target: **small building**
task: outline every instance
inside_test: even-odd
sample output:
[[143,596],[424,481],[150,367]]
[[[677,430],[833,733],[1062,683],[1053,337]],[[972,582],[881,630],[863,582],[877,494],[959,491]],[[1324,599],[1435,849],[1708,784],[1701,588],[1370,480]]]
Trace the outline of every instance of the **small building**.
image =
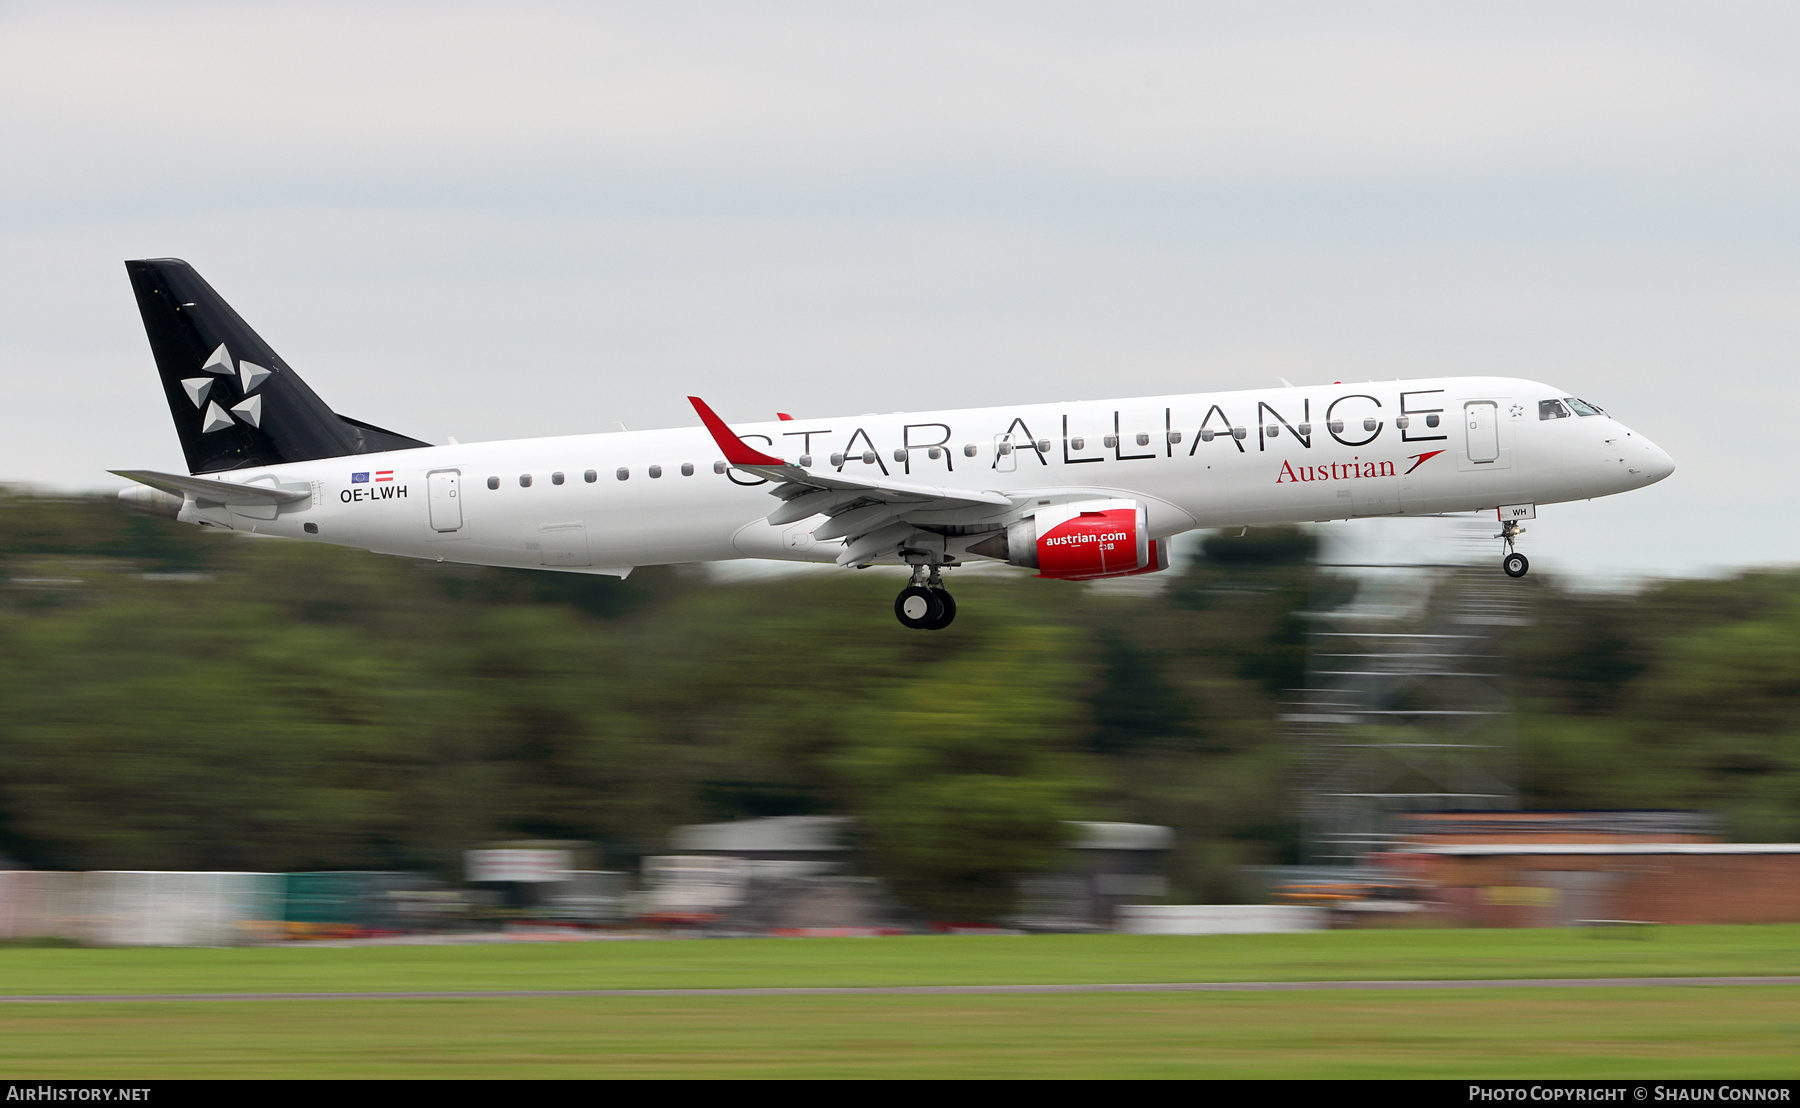
[[465,852],[465,879],[505,919],[597,926],[620,922],[626,911],[626,874],[599,869],[600,852],[589,842],[558,840],[523,840],[488,844]]
[[671,846],[676,854],[735,858],[754,864],[751,869],[765,876],[813,876],[844,871],[851,848],[847,840],[852,821],[849,817],[827,816],[784,816],[678,827],[671,835]]
[[1174,831],[1167,826],[1103,821],[1070,821],[1072,835],[1064,862],[1046,873],[1030,875],[1020,881],[1020,907],[1016,924],[1030,930],[1061,931],[1105,931],[1118,927],[1120,907],[1165,897],[1168,889],[1164,860],[1174,844]]
[[1424,813],[1404,818],[1409,832],[1401,845],[1378,859],[1386,868],[1416,884],[1420,902],[1453,921],[1482,926],[1561,926],[1615,923],[1751,923],[1800,922],[1800,843],[1721,843],[1716,819],[1699,812],[1532,812]]
[[642,867],[646,888],[640,907],[640,918],[649,923],[760,933],[881,930],[891,925],[893,915],[875,881],[851,874],[848,817],[788,816],[679,827],[671,835],[672,854],[644,858]]
[[1676,810],[1512,811],[1479,810],[1400,813],[1390,817],[1392,834],[1406,844],[1440,846],[1554,842],[1563,844],[1690,843],[1722,841],[1720,821],[1708,813]]

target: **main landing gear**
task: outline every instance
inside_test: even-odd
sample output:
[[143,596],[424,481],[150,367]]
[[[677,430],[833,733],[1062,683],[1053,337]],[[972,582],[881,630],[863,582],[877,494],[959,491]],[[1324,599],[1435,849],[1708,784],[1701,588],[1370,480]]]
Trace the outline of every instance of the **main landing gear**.
[[1514,547],[1518,536],[1525,532],[1516,520],[1502,521],[1502,532],[1494,537],[1503,539],[1506,549],[1502,562],[1503,571],[1511,578],[1522,578],[1528,573],[1529,561],[1523,554],[1518,553]]
[[956,604],[952,596],[944,587],[939,566],[914,565],[911,583],[899,593],[895,603],[895,615],[903,625],[912,629],[938,630],[949,626],[956,616]]

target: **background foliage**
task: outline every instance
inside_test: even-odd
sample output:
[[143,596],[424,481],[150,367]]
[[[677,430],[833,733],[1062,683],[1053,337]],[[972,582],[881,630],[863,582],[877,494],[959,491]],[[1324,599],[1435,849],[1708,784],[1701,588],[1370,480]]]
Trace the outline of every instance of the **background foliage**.
[[[1304,674],[1306,610],[1333,602],[1349,586],[1313,568],[1311,539],[1288,529],[1207,540],[1202,555],[1155,596],[1119,594],[1023,577],[965,575],[957,584],[965,618],[935,636],[904,632],[890,617],[894,579],[878,572],[808,574],[726,585],[686,568],[641,570],[628,580],[450,566],[204,531],[127,513],[109,498],[2,497],[0,514],[0,851],[27,865],[70,868],[453,869],[462,849],[510,836],[596,840],[615,866],[663,848],[675,824],[779,814],[851,814],[861,829],[862,865],[920,910],[959,919],[1003,910],[1007,876],[1048,863],[1071,817],[1156,822],[1178,829],[1174,898],[1230,899],[1238,865],[1294,860],[1293,759],[1276,722],[1282,697]],[[1721,581],[1670,582],[1633,595],[1574,595],[1531,582],[1537,622],[1516,639],[1524,796],[1536,807],[1693,807],[1724,813],[1736,838],[1800,839],[1800,572],[1764,572]]]

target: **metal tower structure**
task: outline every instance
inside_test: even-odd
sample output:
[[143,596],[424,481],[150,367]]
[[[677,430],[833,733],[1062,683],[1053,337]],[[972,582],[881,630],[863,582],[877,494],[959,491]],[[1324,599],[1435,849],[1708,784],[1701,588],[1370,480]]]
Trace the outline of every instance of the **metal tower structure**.
[[[1389,816],[1411,811],[1517,808],[1514,778],[1513,685],[1507,641],[1513,630],[1527,621],[1522,583],[1503,576],[1486,556],[1476,562],[1473,550],[1492,556],[1496,523],[1476,517],[1445,517],[1450,545],[1467,559],[1440,563],[1363,563],[1337,566],[1358,580],[1356,596],[1346,604],[1312,615],[1306,687],[1297,691],[1285,723],[1303,750],[1302,818],[1308,866],[1356,866],[1369,851],[1385,849],[1394,841]],[[1432,545],[1442,552],[1446,535],[1438,530]]]

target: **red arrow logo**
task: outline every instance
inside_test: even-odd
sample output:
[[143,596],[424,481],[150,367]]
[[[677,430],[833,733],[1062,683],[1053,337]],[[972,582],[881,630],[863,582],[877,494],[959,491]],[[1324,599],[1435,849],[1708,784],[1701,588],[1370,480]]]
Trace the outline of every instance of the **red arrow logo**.
[[1413,465],[1402,475],[1409,474],[1415,470],[1426,461],[1444,452],[1440,449],[1412,456],[1415,460]]

